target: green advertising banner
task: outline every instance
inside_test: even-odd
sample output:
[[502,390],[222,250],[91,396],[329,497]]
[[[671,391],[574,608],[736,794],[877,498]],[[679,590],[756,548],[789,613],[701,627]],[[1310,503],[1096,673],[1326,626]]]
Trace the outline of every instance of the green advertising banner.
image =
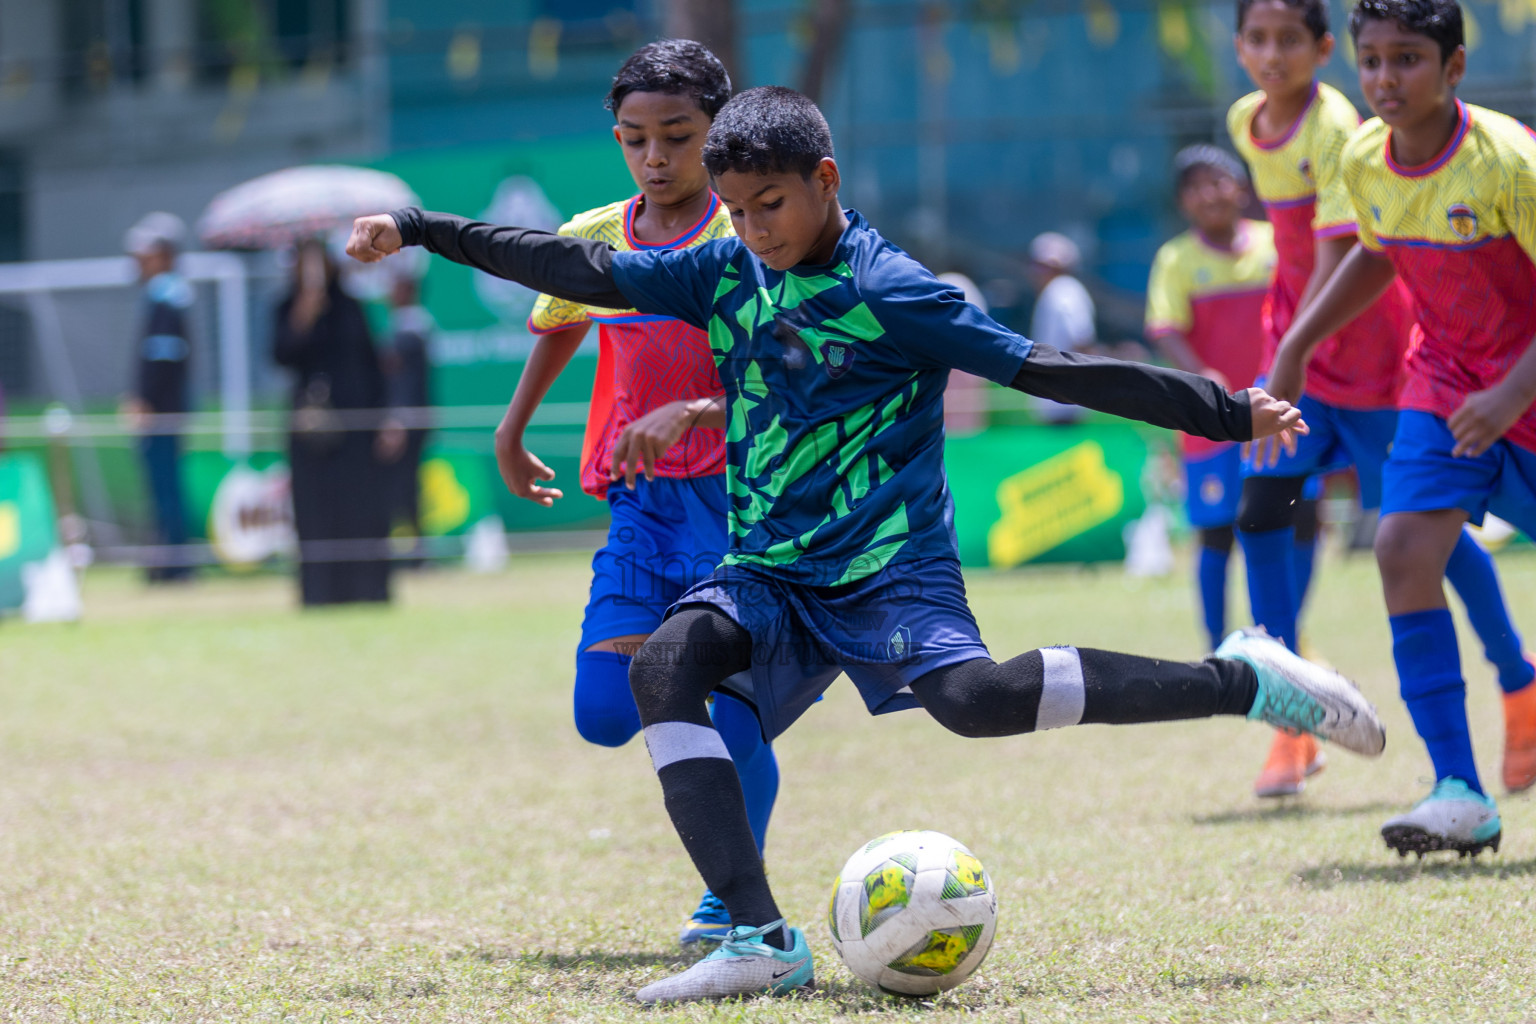
[[41,460],[30,454],[0,455],[0,611],[21,608],[25,598],[23,566],[44,561],[57,547],[56,515],[50,486]]
[[1090,562],[1122,559],[1125,555],[1124,528],[1146,510],[1142,479],[1150,451],[1141,429],[1121,423],[1092,423],[1084,425],[1053,427],[996,427],[972,436],[953,439],[946,442],[946,470],[956,506],[955,526],[964,565],[1003,568],[1038,562]]

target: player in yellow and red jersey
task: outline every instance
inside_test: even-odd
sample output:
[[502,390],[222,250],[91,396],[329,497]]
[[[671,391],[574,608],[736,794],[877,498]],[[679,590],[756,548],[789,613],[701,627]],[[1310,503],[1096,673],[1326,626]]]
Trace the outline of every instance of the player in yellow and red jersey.
[[[1525,126],[1501,114],[1461,103],[1454,94],[1466,64],[1461,10],[1453,0],[1362,0],[1351,17],[1363,92],[1378,115],[1351,138],[1341,158],[1342,177],[1354,203],[1359,242],[1287,334],[1277,355],[1270,384],[1294,396],[1310,378],[1309,352],[1398,281],[1412,294],[1417,321],[1397,431],[1385,470],[1382,517],[1376,541],[1402,694],[1435,767],[1436,787],[1413,811],[1389,820],[1381,831],[1387,844],[1400,852],[1450,849],[1473,854],[1500,841],[1498,808],[1482,789],[1473,755],[1455,630],[1440,581],[1467,522],[1492,511],[1536,535],[1536,302],[1536,141]],[[1504,785],[1513,792],[1536,783],[1536,684],[1506,691]]]
[[[1324,0],[1240,0],[1236,52],[1259,90],[1240,99],[1229,111],[1228,126],[1233,142],[1251,165],[1256,190],[1274,224],[1279,263],[1266,307],[1267,367],[1272,363],[1274,346],[1355,243],[1355,213],[1340,171],[1340,157],[1360,118],[1349,100],[1315,77],[1334,49]],[[1352,465],[1357,471],[1363,508],[1380,507],[1382,470],[1397,424],[1397,404],[1414,315],[1407,291],[1396,281],[1360,317],[1320,344],[1310,358],[1303,413],[1312,430],[1292,455],[1280,455],[1268,464],[1249,463],[1237,520],[1255,621],[1295,650],[1298,638],[1297,620],[1310,563],[1296,558],[1296,510],[1309,476]],[[1492,562],[1469,534],[1461,536],[1445,570],[1461,597],[1506,690],[1525,686],[1535,676],[1506,611]],[[1254,789],[1259,797],[1299,794],[1305,775],[1318,766],[1316,744],[1310,737],[1277,733]]]
[[[1271,225],[1241,216],[1250,199],[1246,175],[1239,161],[1223,150],[1203,143],[1180,150],[1174,162],[1179,205],[1191,228],[1162,245],[1153,262],[1149,279],[1145,327],[1147,338],[1179,369],[1207,376],[1231,390],[1250,387],[1259,372],[1263,338],[1260,311],[1276,262]],[[1225,636],[1226,579],[1241,482],[1240,446],[1181,433],[1188,521],[1199,532],[1198,586],[1203,620],[1213,651]]]
[[[574,714],[578,732],[590,742],[615,748],[630,741],[642,726],[627,678],[632,653],[662,621],[670,604],[719,565],[727,546],[723,390],[706,333],[675,318],[591,307],[542,295],[530,315],[529,328],[539,337],[497,436],[496,458],[511,492],[547,506],[562,493],[544,485],[554,474],[523,445],[524,428],[594,322],[599,329],[599,360],[583,447],[581,489],[610,503],[611,520],[607,541],[593,558],[593,578],[576,659]],[[729,77],[717,58],[699,43],[667,39],[641,48],[619,69],[606,103],[617,119],[614,134],[640,192],[631,198],[578,214],[559,233],[598,240],[619,251],[678,249],[733,235],[729,215],[712,189],[700,155],[709,125],[730,94]],[[739,776],[754,837],[761,851],[778,786],[778,765],[750,706],[722,693],[710,711]],[[679,936],[684,943],[722,938],[731,927],[724,905],[708,890]]]

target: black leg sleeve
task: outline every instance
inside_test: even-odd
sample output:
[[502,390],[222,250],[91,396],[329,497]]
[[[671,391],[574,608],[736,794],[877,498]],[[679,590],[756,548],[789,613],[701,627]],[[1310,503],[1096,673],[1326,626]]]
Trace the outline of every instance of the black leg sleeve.
[[1136,724],[1248,713],[1257,695],[1257,680],[1250,666],[1240,661],[1215,657],[1192,663],[1162,660],[1099,650],[1058,647],[1027,652],[1001,664],[983,658],[937,669],[912,684],[913,691],[924,708],[945,728],[967,737],[995,737],[1079,724]]
[[1246,392],[1230,395],[1214,381],[1191,373],[1136,362],[1065,351],[1037,342],[1010,385],[1015,390],[1221,441],[1252,441],[1252,416]]
[[568,301],[615,309],[629,309],[634,303],[619,290],[611,273],[613,250],[603,242],[524,228],[497,226],[448,214],[421,211],[414,206],[391,211],[405,245],[419,245],[438,255]]
[[1298,508],[1307,478],[1303,476],[1286,477],[1252,476],[1244,480],[1237,513],[1236,528],[1245,533],[1260,533],[1283,529],[1295,525]]
[[630,681],[669,817],[705,883],[725,904],[735,925],[762,926],[782,917],[772,895],[749,822],[736,768],[709,718],[705,699],[729,676],[750,667],[751,634],[711,605],[684,607],[661,624],[636,654],[630,668]]

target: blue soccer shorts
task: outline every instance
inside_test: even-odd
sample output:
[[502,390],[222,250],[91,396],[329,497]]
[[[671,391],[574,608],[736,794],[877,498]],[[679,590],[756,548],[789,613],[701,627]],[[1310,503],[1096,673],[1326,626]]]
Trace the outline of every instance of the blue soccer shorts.
[[1380,508],[1382,500],[1382,470],[1392,446],[1399,414],[1396,409],[1350,410],[1325,404],[1303,395],[1298,405],[1311,433],[1298,437],[1295,455],[1282,454],[1274,466],[1255,466],[1251,460],[1244,464],[1244,476],[1275,477],[1313,476],[1352,466],[1357,470],[1361,504],[1364,509]]
[[873,715],[919,706],[909,684],[940,667],[990,656],[966,600],[963,578],[957,558],[936,557],[895,564],[854,583],[833,587],[815,587],[788,582],[756,567],[728,565],[683,595],[674,608],[701,604],[715,607],[751,633],[753,647],[750,672],[734,675],[721,686],[756,707],[765,738],[773,739],[795,722],[843,671],[847,673]]
[[667,609],[690,588],[710,575],[721,562],[727,547],[727,505],[723,474],[704,477],[637,479],[633,492],[618,482],[607,489],[611,520],[606,543],[594,554],[592,583],[582,625],[581,651],[605,639],[653,632],[665,617]]
[[1242,470],[1241,448],[1236,444],[1229,444],[1196,458],[1185,457],[1184,464],[1186,483],[1186,513],[1190,525],[1198,530],[1232,526],[1235,522],[1241,490]]
[[1536,452],[1502,439],[1479,457],[1452,456],[1456,442],[1445,419],[1427,412],[1403,410],[1390,457],[1385,468],[1383,514],[1463,509],[1474,526],[1482,523],[1485,514],[1490,512],[1536,538]]

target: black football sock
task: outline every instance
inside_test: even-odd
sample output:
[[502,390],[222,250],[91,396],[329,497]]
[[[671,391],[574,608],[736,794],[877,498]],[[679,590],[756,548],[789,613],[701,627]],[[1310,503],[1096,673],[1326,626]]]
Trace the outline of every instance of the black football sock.
[[1248,713],[1257,695],[1257,679],[1248,664],[1231,659],[1209,658],[1199,662],[1169,661],[1099,650],[1058,647],[1029,651],[1001,664],[982,658],[937,669],[912,684],[913,693],[934,718],[951,731],[971,737],[1002,736],[1079,724],[1133,724]]
[[[709,717],[705,698],[727,677],[750,667],[751,635],[720,611],[707,605],[683,608],[663,623],[634,657],[630,678],[648,747],[662,787],[666,808],[677,832],[706,885],[725,905],[735,926],[759,927],[782,917],[769,888],[760,854],[751,830],[737,772],[724,743]],[[787,938],[782,929],[763,938],[772,946],[787,949]]]

